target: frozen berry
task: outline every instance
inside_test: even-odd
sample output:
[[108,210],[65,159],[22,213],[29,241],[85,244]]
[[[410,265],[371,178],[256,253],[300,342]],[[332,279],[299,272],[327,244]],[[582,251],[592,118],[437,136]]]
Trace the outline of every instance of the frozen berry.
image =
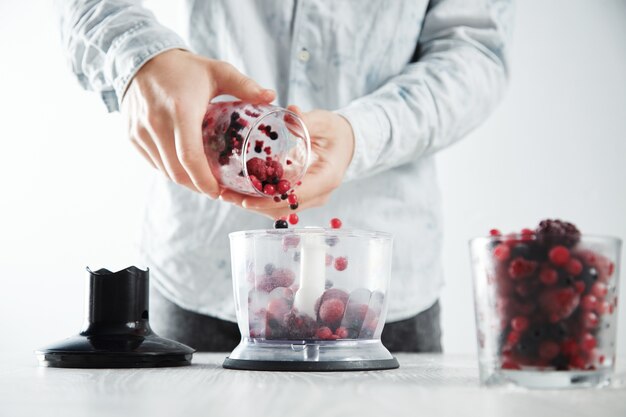
[[347,258],[343,257],[337,257],[334,262],[335,269],[339,271],[342,271],[346,269],[348,265],[348,261]]
[[494,248],[493,253],[494,257],[500,261],[505,261],[509,258],[511,250],[509,246],[505,244],[500,244]]
[[271,132],[269,135],[270,139],[272,140],[276,140],[278,138],[278,134],[275,132]]
[[278,203],[278,202],[282,201],[280,199],[280,197],[276,196],[274,196],[273,200]]
[[501,232],[497,229],[491,229],[489,232],[490,236],[501,236]]
[[263,188],[263,192],[268,195],[274,195],[276,191],[275,186],[271,184],[265,184]]
[[523,258],[519,257],[512,260],[509,265],[508,271],[511,278],[515,279],[519,279],[524,278],[529,276],[536,270],[537,264],[536,262],[527,260]]
[[331,228],[336,229],[337,229],[341,228],[342,224],[342,222],[341,220],[337,218],[334,218],[330,220],[330,224]]
[[569,247],[574,246],[580,239],[580,231],[572,223],[556,220],[547,219],[540,222],[536,230],[537,239],[542,244],[546,246],[561,245]]
[[267,155],[271,155],[272,153],[271,147],[267,146],[263,148],[263,152],[267,153],[265,154]]
[[557,321],[569,317],[579,305],[580,300],[580,296],[573,288],[568,287],[564,288],[558,288],[545,290],[539,297],[539,304],[544,311],[551,317],[552,321]]
[[348,336],[349,334],[347,329],[343,327],[339,327],[335,332],[335,335],[339,337],[337,338],[343,339],[348,338]]
[[597,341],[595,337],[589,333],[585,333],[582,338],[580,344],[583,351],[588,352],[589,352],[597,346]]
[[291,185],[289,181],[285,180],[280,180],[278,183],[276,188],[277,188],[278,193],[282,194],[283,195],[288,192],[291,187]]
[[584,324],[586,328],[590,329],[594,328],[598,325],[599,321],[598,317],[595,313],[591,312],[585,312],[583,316],[583,324]]
[[297,195],[295,194],[291,194],[288,196],[288,200],[289,204],[296,204],[298,201]]
[[322,321],[330,325],[334,325],[338,324],[341,320],[343,316],[345,308],[344,304],[341,300],[337,299],[329,299],[323,301],[320,306],[319,311],[319,316]]
[[549,258],[552,263],[557,266],[563,266],[567,264],[570,259],[570,252],[566,247],[562,246],[554,246],[549,252]]
[[295,210],[298,209],[299,205],[299,203],[294,203],[296,204],[290,204],[290,208],[291,210]]
[[266,274],[271,276],[275,269],[275,267],[273,264],[269,263],[265,265],[264,269]]
[[268,166],[274,169],[274,173],[273,175],[275,179],[279,180],[283,177],[284,171],[282,165],[277,161],[268,161]]
[[259,181],[264,181],[267,179],[266,164],[262,159],[255,157],[250,159],[246,162],[246,166],[248,175],[252,176],[252,175],[256,177]]
[[565,267],[566,270],[570,275],[575,276],[579,276],[583,269],[583,266],[581,262],[577,259],[573,258],[568,261]]
[[330,266],[332,264],[333,260],[334,259],[332,255],[328,254],[326,254],[325,263],[326,266]]
[[275,229],[279,229],[288,228],[288,223],[286,220],[280,219],[275,221],[274,226]]
[[608,289],[606,285],[605,284],[600,282],[595,282],[591,288],[591,294],[592,294],[599,299],[603,299],[607,294],[608,293]]
[[557,271],[552,268],[548,267],[545,267],[540,270],[539,276],[540,280],[543,284],[548,286],[556,284],[558,280],[558,275]]
[[558,355],[560,351],[560,347],[556,342],[552,341],[543,341],[539,347],[539,355],[541,359],[547,360],[551,360]]
[[318,339],[327,340],[331,339],[331,338],[333,334],[332,330],[328,327],[324,326],[318,328],[316,332],[316,336]]
[[584,282],[580,281],[576,281],[574,284],[574,287],[577,293],[580,294],[584,293],[586,286]]
[[584,296],[583,296],[581,300],[581,306],[583,310],[594,310],[596,306],[597,302],[597,298],[593,295],[592,294],[588,294]]
[[288,195],[286,194],[282,194],[280,197],[281,200],[286,200],[288,197]]
[[298,223],[299,219],[298,215],[295,213],[293,213],[288,216],[288,222],[293,225],[295,225]]
[[529,321],[526,317],[522,316],[515,316],[511,321],[511,325],[512,329],[518,332],[522,332],[528,328],[529,322]]

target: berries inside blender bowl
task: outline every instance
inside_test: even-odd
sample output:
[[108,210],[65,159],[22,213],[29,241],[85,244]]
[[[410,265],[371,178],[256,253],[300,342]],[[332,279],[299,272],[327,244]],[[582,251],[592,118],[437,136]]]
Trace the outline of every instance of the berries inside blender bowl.
[[559,370],[591,370],[600,365],[599,341],[601,337],[603,315],[611,314],[617,297],[611,297],[608,284],[614,269],[613,264],[603,255],[583,246],[580,241],[581,233],[572,223],[550,219],[541,221],[536,230],[524,229],[520,234],[504,236],[496,228],[490,231],[493,268],[491,284],[495,286],[496,308],[502,324],[498,347],[502,368],[511,370],[522,369],[526,367]]

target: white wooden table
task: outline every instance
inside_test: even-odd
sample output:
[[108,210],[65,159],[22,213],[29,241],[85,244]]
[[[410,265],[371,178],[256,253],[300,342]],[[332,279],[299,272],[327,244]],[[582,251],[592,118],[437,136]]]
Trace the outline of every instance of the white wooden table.
[[[194,366],[177,368],[104,370],[38,368],[34,355],[22,355],[0,359],[0,417],[35,416],[91,417],[96,416],[201,416],[205,417],[228,416],[374,416],[379,417],[407,415],[416,416],[475,416],[538,417],[543,416],[626,417],[626,368],[621,366],[611,387],[600,389],[581,389],[562,391],[531,391],[516,389],[479,387],[476,359],[470,356],[428,355],[397,355],[402,367],[394,371],[326,373],[278,373],[223,370],[220,366],[225,354],[194,354]],[[626,357],[617,363],[625,364]]]

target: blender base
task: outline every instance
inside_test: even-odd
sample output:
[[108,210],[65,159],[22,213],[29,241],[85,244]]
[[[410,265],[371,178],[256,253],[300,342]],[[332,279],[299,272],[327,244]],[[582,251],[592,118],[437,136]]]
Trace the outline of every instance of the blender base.
[[222,367],[227,369],[242,370],[265,371],[293,371],[316,372],[358,371],[380,370],[399,369],[399,364],[396,358],[376,360],[314,361],[273,361],[238,359],[232,359],[228,357],[224,360]]

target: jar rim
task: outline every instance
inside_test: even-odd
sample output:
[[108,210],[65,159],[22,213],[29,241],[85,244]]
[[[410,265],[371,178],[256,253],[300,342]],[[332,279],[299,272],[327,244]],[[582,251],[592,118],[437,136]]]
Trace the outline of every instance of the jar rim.
[[229,237],[230,239],[242,237],[259,236],[281,236],[315,234],[322,234],[328,237],[356,237],[386,240],[393,240],[393,235],[387,232],[375,231],[369,231],[357,229],[337,229],[317,227],[306,227],[304,228],[278,229],[261,229],[237,231],[229,233]]

